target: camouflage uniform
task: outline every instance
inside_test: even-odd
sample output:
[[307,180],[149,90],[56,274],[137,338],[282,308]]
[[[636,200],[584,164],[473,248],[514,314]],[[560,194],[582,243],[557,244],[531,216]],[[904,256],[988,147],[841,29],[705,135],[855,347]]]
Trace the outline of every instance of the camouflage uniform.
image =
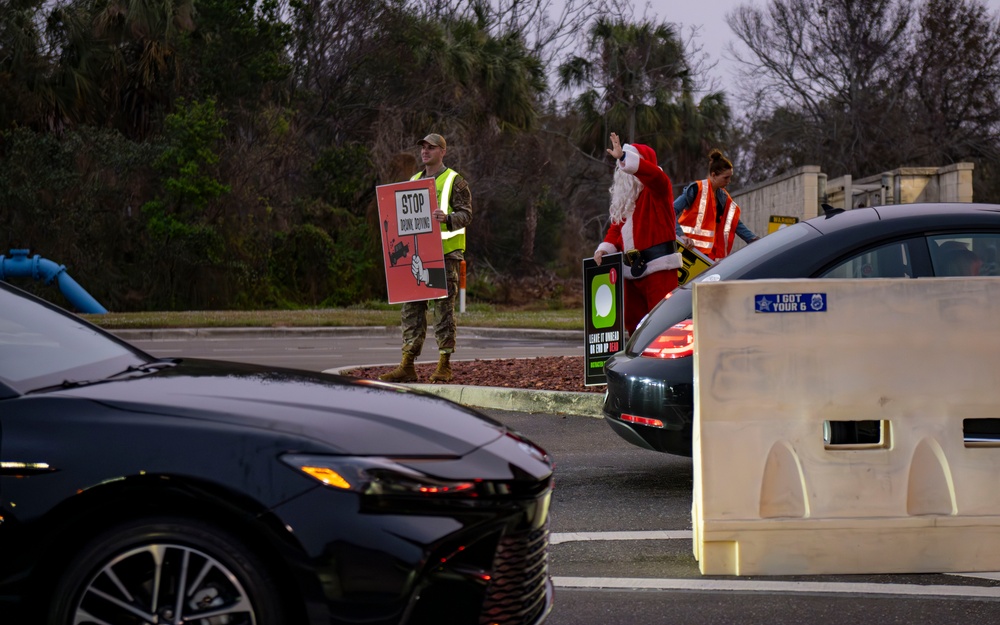
[[403,341],[402,351],[416,357],[420,355],[427,332],[427,316],[428,304],[433,305],[435,321],[435,336],[440,353],[454,353],[457,327],[454,311],[459,287],[459,268],[462,258],[455,258],[454,255],[445,258],[445,266],[448,296],[444,298],[433,300],[408,302],[403,304],[401,321]]
[[[435,336],[440,354],[451,354],[455,350],[457,326],[454,311],[459,289],[459,273],[460,263],[464,259],[463,250],[459,249],[445,254],[445,266],[448,297],[434,300],[403,303],[401,320],[404,354],[410,354],[415,358],[421,354],[427,331],[427,311],[429,302],[434,308],[435,322]],[[460,175],[454,183],[449,204],[452,209],[448,216],[447,224],[450,230],[458,230],[467,226],[472,220],[471,191],[467,182]],[[445,169],[439,175],[449,170]]]

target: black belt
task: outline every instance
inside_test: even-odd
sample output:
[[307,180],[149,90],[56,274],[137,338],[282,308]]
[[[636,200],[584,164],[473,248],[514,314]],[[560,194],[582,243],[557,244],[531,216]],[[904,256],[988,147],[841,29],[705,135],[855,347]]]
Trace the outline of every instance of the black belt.
[[669,241],[641,250],[634,249],[626,251],[623,256],[623,261],[625,265],[629,266],[633,277],[639,277],[645,272],[647,263],[657,258],[676,253],[677,249],[676,241]]

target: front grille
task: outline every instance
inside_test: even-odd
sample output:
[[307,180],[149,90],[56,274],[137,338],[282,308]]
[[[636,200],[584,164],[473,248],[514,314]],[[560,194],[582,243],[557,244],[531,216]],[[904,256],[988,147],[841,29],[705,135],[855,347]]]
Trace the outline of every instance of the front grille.
[[505,535],[499,543],[494,560],[493,573],[483,605],[483,611],[479,621],[479,625],[530,625],[536,622],[547,609],[548,553],[548,530],[547,525],[539,529],[520,531]]

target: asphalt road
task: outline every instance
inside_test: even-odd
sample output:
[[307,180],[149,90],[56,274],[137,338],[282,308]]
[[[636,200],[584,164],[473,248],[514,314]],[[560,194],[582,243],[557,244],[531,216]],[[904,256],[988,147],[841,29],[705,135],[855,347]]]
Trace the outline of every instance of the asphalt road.
[[486,414],[515,428],[545,448],[556,463],[556,482],[550,524],[552,534],[551,571],[556,583],[556,606],[547,625],[626,625],[685,624],[795,625],[806,623],[875,625],[902,624],[952,625],[1000,622],[1000,584],[994,578],[947,575],[870,575],[778,577],[702,577],[692,552],[690,507],[693,473],[691,460],[639,449],[618,438],[602,420],[486,410]]
[[[296,330],[241,330],[215,329],[152,331],[116,331],[117,335],[158,356],[169,357],[184,355],[191,357],[248,362],[318,371],[354,366],[393,364],[398,363],[401,355],[401,336],[399,328],[374,328],[345,329],[327,328]],[[584,337],[582,332],[509,329],[465,328],[459,327],[455,360],[510,358],[537,356],[584,356]],[[418,362],[436,362],[438,357],[435,340],[430,335]]]
[[[485,413],[517,429],[547,449],[556,464],[556,480],[551,517],[551,571],[556,583],[556,606],[547,625],[747,624],[850,623],[877,625],[897,623],[939,625],[1000,622],[1000,575],[869,575],[784,578],[702,577],[692,554],[690,507],[693,472],[690,459],[649,452],[630,445],[614,435],[602,419],[486,409]],[[400,340],[394,331],[383,330],[365,335],[298,336],[294,334],[227,336],[223,333],[139,339],[132,342],[157,355],[206,357],[321,370],[346,366],[395,362]],[[500,358],[582,354],[582,336],[555,334],[534,335],[520,331],[478,331],[460,336],[460,353],[468,358]]]

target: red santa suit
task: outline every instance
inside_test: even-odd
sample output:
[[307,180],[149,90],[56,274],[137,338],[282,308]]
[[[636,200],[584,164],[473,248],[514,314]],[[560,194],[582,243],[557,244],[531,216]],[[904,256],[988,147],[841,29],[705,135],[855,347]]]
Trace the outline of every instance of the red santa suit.
[[619,160],[617,164],[624,172],[634,175],[643,185],[632,211],[628,213],[624,222],[617,223],[613,220],[603,241],[597,250],[609,253],[634,251],[631,256],[642,260],[624,268],[624,323],[629,333],[633,333],[641,320],[664,296],[678,286],[677,269],[682,266],[681,254],[675,249],[676,219],[673,207],[673,193],[670,179],[657,164],[655,150],[643,144],[624,144],[624,160]]

